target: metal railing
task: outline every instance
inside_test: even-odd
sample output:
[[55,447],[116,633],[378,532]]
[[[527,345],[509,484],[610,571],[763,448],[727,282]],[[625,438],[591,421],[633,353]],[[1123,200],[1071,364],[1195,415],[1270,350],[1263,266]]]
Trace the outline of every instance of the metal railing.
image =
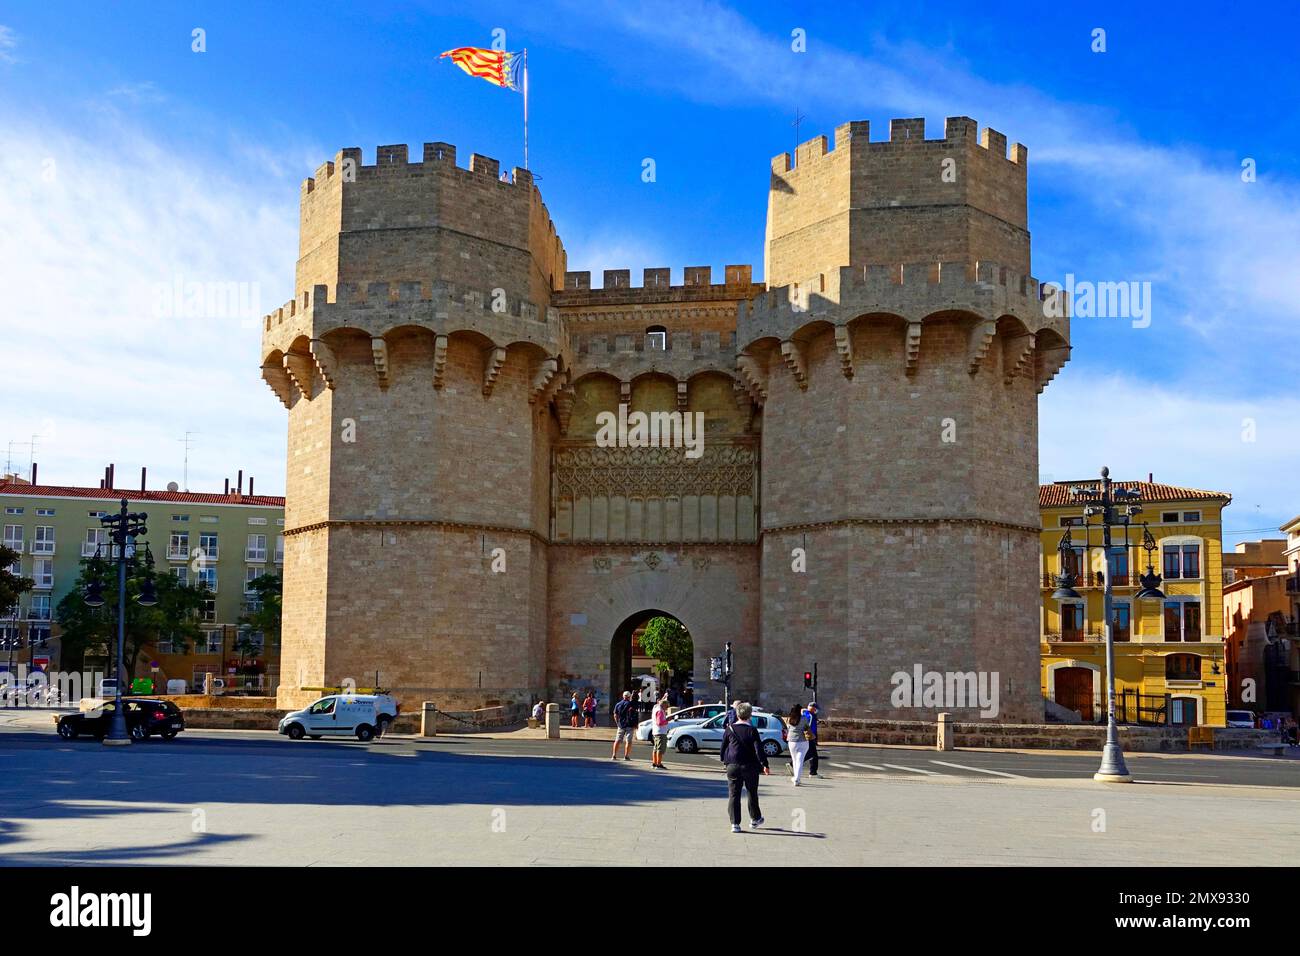
[[[1076,576],[1075,588],[1102,588],[1105,584],[1105,572],[1074,572]],[[1140,587],[1137,574],[1127,573],[1117,573],[1112,578],[1112,586],[1118,588]],[[1050,572],[1043,572],[1041,576],[1041,589],[1056,589],[1056,573]]]

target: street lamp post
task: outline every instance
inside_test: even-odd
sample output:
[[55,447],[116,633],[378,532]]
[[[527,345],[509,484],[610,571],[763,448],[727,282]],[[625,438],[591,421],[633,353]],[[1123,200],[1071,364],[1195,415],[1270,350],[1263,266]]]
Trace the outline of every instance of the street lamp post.
[[[1087,519],[1097,515],[1100,519],[1105,567],[1103,573],[1103,618],[1107,680],[1107,737],[1101,764],[1093,778],[1098,781],[1120,783],[1132,782],[1119,741],[1115,712],[1115,672],[1113,578],[1110,565],[1112,550],[1112,526],[1124,527],[1126,555],[1128,544],[1128,530],[1132,517],[1141,512],[1139,491],[1113,488],[1108,467],[1101,468],[1101,492],[1086,489],[1074,488],[1071,493],[1077,498],[1090,502],[1085,508],[1085,554],[1092,524]],[[1141,589],[1136,596],[1140,599],[1163,599],[1163,594],[1159,590],[1160,578],[1151,566],[1148,548],[1148,573],[1140,577]],[[1063,566],[1063,574],[1057,578],[1058,589],[1053,596],[1060,599],[1080,596],[1073,590],[1074,578]],[[1068,543],[1069,532],[1062,539],[1062,559]],[[1144,547],[1150,540],[1149,530],[1144,536]]]
[[[122,684],[125,679],[124,656],[126,613],[126,586],[128,561],[135,561],[135,538],[146,534],[147,512],[133,513],[129,511],[128,500],[123,497],[119,514],[102,516],[101,523],[109,532],[109,539],[115,545],[118,581],[117,628],[115,671],[115,703],[108,732],[103,741],[104,745],[116,746],[129,745],[131,741],[127,728],[122,699]],[[151,606],[157,603],[150,567],[137,601],[144,606]],[[87,606],[98,607],[103,605],[102,586],[96,577],[88,586],[85,598]],[[151,555],[147,555],[146,565],[151,565]]]

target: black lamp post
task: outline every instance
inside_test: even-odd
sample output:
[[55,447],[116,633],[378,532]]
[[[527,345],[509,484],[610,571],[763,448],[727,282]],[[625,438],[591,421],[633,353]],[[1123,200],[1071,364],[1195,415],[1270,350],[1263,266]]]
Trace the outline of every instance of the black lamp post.
[[[1141,512],[1140,492],[1112,487],[1108,467],[1101,470],[1101,491],[1076,488],[1071,491],[1075,497],[1090,502],[1085,508],[1085,548],[1090,542],[1091,517],[1099,517],[1102,531],[1103,550],[1107,564],[1103,573],[1104,605],[1103,613],[1107,677],[1107,738],[1100,767],[1093,777],[1097,781],[1122,783],[1133,782],[1126,766],[1119,741],[1115,716],[1115,691],[1113,578],[1109,564],[1112,551],[1111,528],[1123,527],[1127,554],[1129,524],[1133,516]],[[1148,574],[1141,577],[1142,588],[1136,596],[1143,600],[1164,598],[1157,588],[1160,580],[1149,563]],[[1147,530],[1146,540],[1154,544]],[[1058,586],[1058,595],[1063,590]]]
[[[124,654],[126,611],[126,583],[128,562],[134,562],[136,537],[146,534],[147,513],[133,513],[128,510],[128,500],[123,497],[119,514],[102,516],[101,523],[109,532],[109,537],[116,549],[116,559],[118,574],[118,587],[115,704],[108,733],[103,740],[104,745],[129,745],[131,741],[127,728],[122,701],[122,684],[125,679]],[[158,603],[152,577],[153,559],[146,546],[146,576],[137,601],[145,607]],[[87,587],[84,599],[88,607],[101,607],[104,603],[101,583],[96,576]]]

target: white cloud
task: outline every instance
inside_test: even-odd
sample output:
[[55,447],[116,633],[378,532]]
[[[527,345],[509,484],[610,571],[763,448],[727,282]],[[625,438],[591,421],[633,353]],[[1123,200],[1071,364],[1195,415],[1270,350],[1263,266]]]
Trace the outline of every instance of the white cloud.
[[[240,468],[256,472],[263,493],[283,491],[285,412],[259,378],[259,317],[292,296],[292,265],[296,250],[296,188],[262,173],[244,176],[221,154],[205,160],[160,142],[109,110],[62,127],[43,119],[0,114],[0,180],[7,185],[0,195],[0,287],[4,288],[6,402],[0,410],[0,442],[28,442],[35,433],[41,480],[52,483],[92,484],[111,460],[123,485],[134,485],[141,465],[148,465],[154,486],[181,478],[183,432],[199,431],[190,464],[190,488],[213,490]],[[159,313],[176,281],[220,289],[220,283],[241,283],[252,307],[243,316],[231,310]],[[25,469],[30,452],[20,444],[13,456]]]
[[[1224,513],[1224,530],[1274,528],[1300,510],[1295,498],[1294,422],[1300,419],[1300,400],[1285,390],[1261,388],[1257,400],[1224,400],[1202,391],[1174,390],[1124,375],[1072,374],[1069,364],[1044,392],[1040,403],[1040,481],[1071,481],[1094,477],[1105,464],[1115,479],[1138,480],[1152,472],[1158,482],[1230,493],[1234,502]],[[1267,532],[1246,538],[1270,537]]]
[[18,44],[16,35],[10,26],[0,25],[0,63],[14,63],[18,61],[13,52]]

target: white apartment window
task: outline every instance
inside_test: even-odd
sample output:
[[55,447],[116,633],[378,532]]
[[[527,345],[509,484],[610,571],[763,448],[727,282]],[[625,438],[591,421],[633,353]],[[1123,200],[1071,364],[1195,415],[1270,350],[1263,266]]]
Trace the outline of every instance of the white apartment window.
[[[200,611],[200,619],[202,622],[209,623],[215,622],[215,599],[208,599],[203,602]],[[219,637],[218,639],[217,651],[220,651]],[[209,645],[213,636],[209,633]]]
[[173,514],[171,517],[173,522],[187,522],[191,519],[189,515],[183,515]]
[[55,509],[45,508],[39,508],[35,511],[37,516],[51,517],[55,516]]
[[103,528],[87,529],[81,552],[83,557],[92,557],[98,553],[102,556],[107,552],[109,543],[108,536],[108,530]]
[[189,566],[186,564],[180,564],[170,568],[180,585],[185,586],[189,586]]
[[170,534],[168,550],[168,558],[171,560],[178,560],[183,561],[188,559],[189,555],[189,532],[184,532],[172,531]]
[[5,525],[3,542],[5,547],[20,553],[23,551],[24,531],[23,526],[15,525]]
[[88,517],[92,519],[101,519],[106,516],[107,513],[102,511],[88,511]]
[[264,568],[254,566],[246,568],[246,572],[244,592],[247,596],[256,593],[252,586],[252,582],[265,574]]
[[204,566],[197,571],[195,583],[206,586],[214,595],[217,591],[217,569],[212,566]]
[[163,654],[170,655],[176,653],[173,642],[169,640],[161,640],[158,643],[156,648],[159,654]]
[[1163,512],[1160,520],[1164,523],[1177,523],[1179,519],[1179,512]]
[[265,534],[249,534],[247,537],[246,560],[252,562],[265,562],[267,554],[267,539]]
[[200,536],[199,546],[203,556],[210,560],[217,560],[219,556],[218,536],[217,533],[202,533]]
[[218,519],[216,516],[206,515],[200,515],[200,523],[218,523]]
[[47,594],[39,595],[34,594],[31,598],[31,603],[28,616],[29,620],[35,620],[46,621],[51,620],[51,596]]
[[1201,511],[1188,511],[1183,513],[1183,521],[1190,523],[1199,523],[1201,520]]
[[55,528],[51,526],[35,526],[32,548],[32,554],[53,554],[55,550]]
[[264,517],[250,517],[248,520],[248,525],[253,526],[263,526],[267,524],[267,519]]
[[4,510],[6,515],[21,515],[24,513],[24,509],[21,507],[8,507]]
[[[223,634],[219,631],[211,631],[207,633],[205,647],[207,653],[215,653],[220,654],[223,650]],[[211,619],[215,619],[215,611],[213,610]]]
[[286,521],[282,518],[278,518],[276,521],[276,526],[283,527]]
[[276,563],[283,563],[284,557],[284,539],[283,535],[277,535],[276,538],[275,552],[274,559]]
[[36,589],[52,589],[54,582],[54,563],[52,558],[38,558],[33,561],[33,577]]

